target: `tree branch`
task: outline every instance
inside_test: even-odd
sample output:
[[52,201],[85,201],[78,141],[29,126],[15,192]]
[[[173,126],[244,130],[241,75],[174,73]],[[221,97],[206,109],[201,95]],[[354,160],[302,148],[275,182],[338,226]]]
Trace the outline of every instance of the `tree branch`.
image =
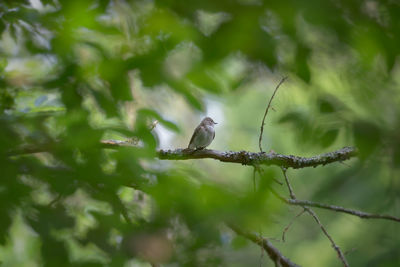
[[277,248],[273,246],[271,242],[264,238],[259,237],[257,234],[246,231],[241,229],[237,226],[232,224],[228,224],[229,227],[237,234],[242,236],[248,239],[254,243],[262,247],[268,254],[271,259],[275,262],[277,266],[290,267],[300,266],[290,261],[290,259],[289,259],[282,255],[282,254]]
[[[162,160],[178,160],[199,159],[212,158],[223,162],[238,163],[245,165],[255,166],[260,165],[274,165],[286,168],[291,168],[296,169],[308,167],[315,167],[335,162],[341,162],[357,156],[358,152],[356,148],[352,147],[343,147],[343,148],[335,151],[310,157],[303,157],[291,155],[284,155],[273,152],[267,154],[263,152],[233,151],[220,151],[207,149],[199,150],[184,149],[166,150],[161,150],[157,151],[157,157]],[[44,152],[49,152],[57,146],[57,143],[40,146],[28,145],[12,150],[7,153],[8,156],[15,156],[24,154],[28,154]],[[101,144],[103,148],[108,148],[113,149],[123,147],[136,147],[138,146],[128,141],[112,140],[102,140]]]
[[265,165],[275,165],[287,168],[291,168],[295,169],[309,167],[316,167],[320,165],[325,165],[334,162],[340,162],[356,156],[358,151],[353,147],[345,147],[336,151],[323,154],[311,157],[302,157],[290,155],[284,155],[273,152],[267,154],[260,152],[259,153],[243,151],[236,152],[230,151],[226,152],[206,149],[194,151],[186,149],[166,150],[162,150],[158,151],[158,157],[163,160],[182,160],[193,159],[212,158],[224,162],[239,163],[243,165],[251,165],[253,166],[262,164]]
[[[352,147],[343,147],[343,148],[335,151],[310,157],[303,157],[291,155],[284,155],[273,152],[267,154],[263,152],[233,151],[221,151],[205,149],[201,150],[182,149],[168,150],[161,150],[157,151],[157,157],[162,160],[180,160],[197,159],[212,158],[223,162],[238,163],[245,165],[257,166],[258,165],[274,165],[286,168],[291,168],[296,169],[308,167],[315,167],[335,162],[341,162],[357,156],[358,152],[356,148]],[[12,150],[7,153],[8,156],[15,156],[25,154],[29,154],[45,152],[50,152],[57,147],[57,143],[52,143],[50,144],[37,146],[33,145],[26,145]],[[107,148],[114,149],[122,147],[136,147],[138,146],[128,141],[114,140],[102,140],[101,144],[103,148]]]

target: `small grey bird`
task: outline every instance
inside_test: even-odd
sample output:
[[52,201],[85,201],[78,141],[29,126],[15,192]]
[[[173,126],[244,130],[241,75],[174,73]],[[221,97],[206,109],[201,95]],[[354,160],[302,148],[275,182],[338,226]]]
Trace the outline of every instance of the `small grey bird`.
[[215,136],[214,124],[218,124],[212,120],[210,117],[205,117],[201,122],[196,128],[194,131],[193,135],[188,146],[189,149],[194,149],[198,150],[203,149],[209,145],[210,145],[213,140]]

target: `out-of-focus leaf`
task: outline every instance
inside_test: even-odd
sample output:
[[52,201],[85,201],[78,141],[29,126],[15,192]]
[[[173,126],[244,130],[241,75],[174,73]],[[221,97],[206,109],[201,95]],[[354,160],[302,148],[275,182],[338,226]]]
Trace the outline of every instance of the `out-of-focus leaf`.
[[6,28],[6,25],[4,23],[0,23],[0,33],[3,33]]
[[[382,147],[382,162],[375,161],[371,167],[361,163],[349,171],[334,173],[343,166],[335,164],[322,168],[304,170],[305,174],[327,177],[314,186],[320,191],[313,195],[313,184],[301,179],[291,181],[297,193],[326,199],[330,192],[335,192],[336,201],[358,205],[372,212],[391,213],[397,197],[396,171],[400,161],[400,147],[396,128],[398,99],[396,62],[400,45],[399,30],[400,6],[394,1],[307,1],[207,0],[188,3],[184,0],[142,1],[80,0],[57,1],[2,0],[0,4],[1,57],[0,62],[0,240],[4,245],[3,258],[17,250],[6,248],[11,244],[28,244],[24,237],[13,241],[12,214],[19,211],[43,254],[29,260],[28,265],[67,266],[94,266],[98,264],[76,257],[72,244],[79,240],[92,253],[99,249],[110,258],[106,265],[123,266],[139,258],[154,264],[152,259],[132,250],[130,245],[139,239],[142,247],[149,241],[162,237],[174,248],[165,265],[208,266],[232,265],[222,251],[232,238],[221,238],[221,222],[231,221],[269,236],[269,223],[281,209],[282,203],[270,196],[270,188],[281,189],[273,181],[282,177],[276,168],[266,168],[256,179],[254,193],[251,175],[244,177],[246,172],[224,169],[223,165],[209,166],[207,160],[192,164],[155,161],[157,144],[157,131],[151,131],[151,123],[157,120],[170,130],[178,132],[178,126],[164,118],[162,107],[138,109],[136,116],[119,112],[122,102],[137,97],[134,110],[146,106],[148,97],[165,97],[156,92],[158,85],[167,85],[185,98],[190,108],[204,111],[202,99],[207,93],[223,95],[224,89],[242,87],[233,94],[245,103],[260,79],[268,79],[278,71],[292,72],[318,90],[290,93],[288,98],[297,97],[296,105],[308,105],[303,109],[280,114],[277,127],[268,136],[283,153],[313,155],[321,146],[348,145],[352,135],[363,160]],[[368,248],[361,249],[373,251],[370,258],[350,254],[348,259],[356,265],[365,266],[376,254],[376,264],[396,262],[397,237],[378,224],[368,237]],[[237,146],[248,146],[255,129],[235,115],[225,126],[239,125],[223,137],[228,143],[237,142]],[[105,148],[100,141],[105,135],[135,137],[135,146]],[[333,265],[327,257],[302,257],[305,264]],[[26,148],[43,152],[5,157],[10,152]],[[50,105],[52,100],[62,112],[32,113]],[[257,113],[251,102],[238,112],[250,117]],[[249,264],[248,251],[242,249],[244,264],[231,257],[238,266]],[[232,247],[241,249],[246,242],[235,237]],[[23,245],[24,251],[17,260],[29,257],[30,248]],[[385,253],[373,246],[385,239]],[[301,254],[288,246],[288,257]],[[131,119],[136,121],[133,131],[125,122]],[[336,214],[322,215],[329,219],[341,220]],[[308,87],[295,79],[293,87]],[[193,44],[196,50],[182,49],[186,44]],[[97,106],[104,111],[108,118],[98,114]],[[288,142],[293,136],[300,137],[297,143]],[[351,230],[351,224],[342,224],[345,231]],[[199,21],[199,13],[217,16],[205,16]],[[123,194],[127,187],[136,189]],[[148,87],[154,87],[149,95]]]
[[100,248],[105,251],[109,253],[116,253],[116,248],[109,243],[111,233],[111,229],[117,229],[122,234],[126,234],[128,229],[129,229],[127,225],[122,223],[120,216],[108,215],[103,214],[99,212],[93,211],[90,214],[94,217],[98,223],[96,227],[90,230],[85,238],[81,240],[82,244],[86,244],[90,242],[96,244]]
[[196,85],[208,91],[212,92],[217,93],[221,92],[221,87],[216,80],[212,77],[210,75],[206,70],[203,70],[195,68],[191,72],[187,74],[187,77]]
[[308,60],[310,53],[310,49],[307,47],[303,45],[299,44],[297,48],[297,51],[295,61],[295,68],[294,70],[296,74],[306,82],[310,82],[311,76],[310,69],[308,64]]
[[43,243],[41,248],[42,252],[42,256],[44,259],[44,266],[46,267],[57,266],[70,266],[71,262],[70,263],[67,247],[65,243],[61,241],[54,240],[53,238],[45,238],[47,239],[43,239]]
[[129,69],[126,61],[117,59],[111,59],[111,58],[103,62],[100,67],[100,73],[102,78],[106,80],[109,84],[110,90],[112,95],[115,100],[132,100],[132,98],[127,72]]
[[321,146],[324,148],[328,147],[334,143],[338,135],[339,131],[338,129],[332,129],[327,131],[321,136],[320,141]]
[[[9,214],[9,210],[8,209],[9,207],[2,205],[2,212],[0,212],[0,214],[2,217],[3,218],[0,223],[0,244],[4,244],[7,239],[7,235],[12,221],[11,220],[11,214]],[[8,204],[6,201],[4,204]]]
[[368,121],[363,121],[359,120],[359,121],[354,122],[353,127],[355,144],[359,150],[360,158],[364,159],[371,155],[381,144],[382,133],[378,126]]
[[11,223],[11,216],[13,215],[12,211],[19,205],[21,204],[21,200],[25,197],[30,194],[30,188],[22,183],[18,177],[18,165],[9,160],[5,158],[3,153],[1,153],[0,160],[0,167],[2,171],[1,186],[4,189],[0,191],[0,214],[3,218],[0,222],[0,243],[3,245],[6,239],[7,232]]
[[36,205],[35,208],[36,212],[36,216],[29,218],[29,222],[35,231],[44,236],[51,236],[51,230],[61,229],[73,227],[74,221],[72,217],[68,215],[64,207],[58,206],[56,208],[41,206]]
[[7,66],[8,64],[8,60],[5,58],[0,58],[0,75],[1,75]]
[[188,85],[178,82],[172,81],[170,81],[168,82],[171,87],[179,93],[185,96],[185,97],[193,107],[201,111],[205,110],[204,109],[203,103],[202,103],[192,94],[190,89],[186,87],[188,86]]
[[157,85],[163,82],[165,78],[163,71],[163,64],[167,54],[163,46],[164,43],[159,43],[160,47],[151,51],[150,50],[150,54],[142,55],[133,57],[128,59],[127,63],[131,69],[138,69],[140,73],[140,77],[142,81],[145,86],[152,86]]
[[117,105],[110,97],[106,96],[105,92],[101,91],[94,90],[90,91],[92,92],[95,98],[99,105],[105,112],[108,117],[113,117],[118,115],[118,107]]
[[136,112],[139,114],[144,115],[156,119],[167,128],[175,132],[179,132],[180,131],[178,126],[172,122],[164,119],[163,120],[162,116],[155,111],[151,109],[141,109]]
[[201,39],[200,47],[204,54],[204,60],[207,62],[214,62],[222,59],[235,52],[241,52],[253,60],[257,61],[259,60],[264,62],[271,67],[275,66],[276,60],[275,47],[275,43],[272,36],[262,30],[258,19],[254,20],[255,17],[259,18],[263,14],[263,10],[254,6],[248,6],[238,13],[235,19],[229,21],[221,25],[219,29],[214,34],[209,37],[205,37]]
[[138,113],[136,118],[134,136],[138,137],[145,144],[148,151],[154,153],[156,148],[157,143],[156,139],[151,130],[149,126],[148,117],[148,113],[147,115],[145,111],[144,113]]
[[148,23],[145,24],[142,30],[144,34],[149,34],[163,38],[162,35],[166,35],[171,46],[173,47],[179,43],[183,40],[188,40],[195,39],[199,33],[191,23],[187,23],[178,16],[172,12],[168,9],[164,9],[158,8],[153,11],[147,18]]
[[336,111],[337,109],[337,103],[334,102],[332,98],[328,97],[321,97],[316,101],[318,101],[319,111],[322,113],[331,113]]
[[[13,96],[5,89],[4,90],[0,90],[0,110],[1,114],[4,110],[11,109],[15,104],[15,100]],[[0,82],[0,87],[1,85],[1,80]]]
[[292,112],[288,112],[281,117],[278,122],[281,123],[285,123],[290,122],[295,124],[298,123],[304,122],[306,118],[305,117],[303,113],[295,111],[290,111]]
[[400,166],[400,142],[398,142],[394,148],[394,153],[393,158],[395,165],[396,166]]

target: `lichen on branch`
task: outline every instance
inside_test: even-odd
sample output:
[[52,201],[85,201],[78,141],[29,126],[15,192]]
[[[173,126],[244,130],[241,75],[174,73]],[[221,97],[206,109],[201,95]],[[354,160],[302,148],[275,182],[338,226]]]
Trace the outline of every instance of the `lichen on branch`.
[[262,152],[255,153],[257,152],[240,151],[236,152],[232,151],[221,151],[205,149],[196,151],[187,149],[163,150],[158,150],[158,158],[164,160],[178,160],[199,159],[212,158],[223,162],[238,163],[245,165],[274,165],[282,167],[296,169],[308,167],[316,167],[320,165],[325,165],[334,162],[341,162],[357,156],[357,149],[353,147],[345,147],[343,148],[332,152],[310,157],[303,157],[291,155],[285,155],[272,152],[268,153]]

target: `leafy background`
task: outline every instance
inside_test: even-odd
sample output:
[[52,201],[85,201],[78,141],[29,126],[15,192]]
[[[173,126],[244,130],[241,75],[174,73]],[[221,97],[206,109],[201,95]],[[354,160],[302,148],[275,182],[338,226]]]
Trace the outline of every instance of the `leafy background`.
[[[170,266],[242,266],[271,263],[256,246],[233,234],[222,222],[230,220],[272,238],[280,238],[283,229],[299,209],[284,206],[270,194],[269,186],[285,194],[285,189],[273,182],[273,178],[283,180],[278,168],[268,167],[257,180],[257,193],[253,192],[252,168],[208,160],[166,162],[155,159],[157,148],[186,147],[192,131],[203,116],[210,115],[219,123],[212,149],[257,151],[259,128],[265,107],[274,87],[283,76],[289,76],[273,102],[274,112],[269,113],[263,141],[264,151],[272,149],[278,153],[310,156],[350,145],[358,146],[360,159],[316,168],[288,172],[298,197],[372,212],[399,215],[400,114],[400,66],[398,60],[400,41],[400,4],[396,1],[300,1],[222,0],[186,1],[72,0],[68,1],[36,0],[2,0],[0,4],[0,168],[2,173],[0,188],[0,260],[4,266],[141,266],[160,263]],[[398,250],[400,243],[399,224],[387,221],[370,221],[326,211],[317,212],[338,245],[346,252],[351,266],[397,266],[400,262]],[[340,264],[333,249],[309,216],[301,216],[288,232],[286,242],[271,241],[288,257],[303,266],[336,266]],[[109,138],[133,141],[138,147],[114,150],[101,148],[100,140]],[[15,150],[37,147],[47,152],[10,156]],[[160,122],[153,131],[148,128],[155,119]]]

